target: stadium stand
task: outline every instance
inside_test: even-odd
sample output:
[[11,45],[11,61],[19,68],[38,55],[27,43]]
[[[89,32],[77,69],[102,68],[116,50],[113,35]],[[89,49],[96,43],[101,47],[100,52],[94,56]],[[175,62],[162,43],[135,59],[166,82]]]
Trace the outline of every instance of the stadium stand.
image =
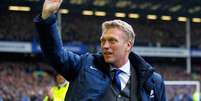
[[45,96],[47,87],[48,87],[54,84],[55,83],[52,76],[50,73],[51,69],[48,68],[48,66],[42,63],[33,63],[15,62],[1,62],[0,65],[0,90],[0,96],[6,101],[22,101],[22,98],[26,97],[27,98],[31,100],[29,101],[41,101],[41,99]]
[[[172,21],[168,22],[160,21],[156,21],[140,20],[122,19],[130,23],[134,28],[135,32],[137,36],[135,45],[140,46],[162,47],[185,47],[185,39],[186,41],[185,34],[185,23]],[[82,42],[88,45],[93,44],[99,44],[99,38],[101,34],[101,23],[106,20],[113,19],[109,17],[108,18],[104,18],[92,16],[88,16],[76,15],[77,19],[73,19],[75,15],[62,15],[62,37],[64,41],[70,42],[75,41]],[[33,17],[37,15],[29,12],[23,13],[25,12],[18,12],[6,11],[1,13],[0,12],[0,17],[3,21],[5,21],[0,24],[1,28],[0,32],[0,38],[1,40],[22,41],[30,41],[34,39],[37,39],[37,34],[34,28],[33,21],[32,23]],[[194,27],[192,29],[193,34],[191,39],[196,41],[192,41],[192,47],[199,48],[201,43],[197,38],[199,38],[201,33],[200,28],[200,24],[193,24]],[[93,38],[89,38],[89,37],[93,36]]]
[[[50,69],[50,66],[40,60],[36,60],[28,59],[32,62],[26,62],[25,63],[26,59],[22,60],[17,59],[20,57],[23,57],[24,54],[41,56],[41,53],[35,54],[31,52],[29,53],[23,53],[18,57],[14,57],[16,62],[10,61],[0,61],[0,101],[42,101],[42,99],[46,94],[46,88],[54,84],[55,83],[53,79],[52,74],[53,70]],[[169,47],[184,48],[186,47],[185,24],[184,22],[172,21],[165,21],[157,20],[151,21],[144,18],[136,19],[122,18],[118,18],[126,21],[132,25],[137,36],[135,43],[136,46],[153,47]],[[104,17],[88,16],[84,16],[80,14],[76,13],[77,14],[71,13],[66,15],[62,15],[61,20],[62,20],[61,27],[62,37],[64,42],[69,43],[82,43],[86,45],[88,50],[93,52],[97,51],[96,47],[99,43],[99,38],[101,34],[101,23],[106,20],[115,18],[110,16]],[[17,12],[13,11],[3,10],[1,8],[3,4],[0,4],[0,17],[1,21],[0,26],[0,41],[13,42],[31,42],[38,39],[37,34],[34,27],[33,18],[39,13],[33,12]],[[193,61],[195,60],[198,62],[192,62],[192,74],[187,74],[185,69],[186,69],[185,61],[179,62],[181,64],[172,64],[172,61],[167,61],[163,59],[161,63],[157,61],[148,60],[156,69],[156,71],[160,72],[165,80],[175,80],[180,81],[193,80],[201,82],[201,66],[200,57],[191,60]],[[191,23],[191,49],[201,50],[201,23]],[[182,94],[187,92],[191,94],[194,93],[192,89],[185,91],[179,90],[180,88],[171,87],[167,89],[172,92],[176,89],[177,92],[171,93],[168,96],[169,101],[182,101],[177,99],[177,95]],[[181,58],[170,57],[171,59],[176,60],[185,59]],[[2,54],[5,54],[2,52],[0,52],[0,59],[3,60]],[[12,57],[8,52],[7,57],[8,58]],[[83,0],[86,1],[91,1],[89,0]]]
[[37,35],[35,29],[34,31],[33,27],[34,29],[33,18],[35,15],[30,13],[30,12],[25,13],[23,12],[18,12],[6,11],[2,11],[0,14],[0,18],[3,22],[0,25],[1,30],[0,31],[0,38],[1,40],[10,41],[31,41],[33,37],[34,38]]

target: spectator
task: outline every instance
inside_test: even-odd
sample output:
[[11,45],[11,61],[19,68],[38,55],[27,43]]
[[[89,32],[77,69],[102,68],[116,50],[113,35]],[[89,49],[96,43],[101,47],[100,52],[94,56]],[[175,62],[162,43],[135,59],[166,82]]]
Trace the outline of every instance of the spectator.
[[57,76],[55,78],[56,84],[57,85],[53,86],[49,89],[48,88],[48,93],[47,94],[49,95],[45,96],[45,97],[43,101],[64,101],[65,95],[68,89],[69,84],[68,83],[64,78],[64,77],[59,74],[54,75]]

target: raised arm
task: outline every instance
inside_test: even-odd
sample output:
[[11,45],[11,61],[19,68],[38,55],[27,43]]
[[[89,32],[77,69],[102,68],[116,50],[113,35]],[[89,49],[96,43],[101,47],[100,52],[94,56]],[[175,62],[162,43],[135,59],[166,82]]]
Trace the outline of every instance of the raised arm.
[[42,14],[43,15],[38,16],[34,19],[35,25],[36,23],[36,28],[39,34],[40,43],[42,51],[47,59],[48,59],[50,63],[56,71],[62,75],[69,81],[71,81],[77,74],[81,66],[80,65],[80,56],[64,49],[63,44],[61,39],[60,34],[57,28],[56,20],[56,16],[55,14],[58,10],[60,5],[61,5],[62,0],[45,0],[43,7]]

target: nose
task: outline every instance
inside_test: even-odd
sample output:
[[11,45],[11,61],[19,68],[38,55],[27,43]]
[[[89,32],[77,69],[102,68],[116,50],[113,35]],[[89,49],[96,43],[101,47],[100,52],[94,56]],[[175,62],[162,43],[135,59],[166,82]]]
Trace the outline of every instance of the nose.
[[111,46],[110,45],[108,41],[104,41],[106,42],[102,43],[102,47],[103,49],[107,49]]

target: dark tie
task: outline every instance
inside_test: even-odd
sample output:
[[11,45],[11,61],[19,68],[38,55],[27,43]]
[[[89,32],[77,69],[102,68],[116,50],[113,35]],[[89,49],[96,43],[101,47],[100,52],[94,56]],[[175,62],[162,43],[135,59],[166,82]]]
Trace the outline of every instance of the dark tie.
[[114,69],[113,71],[114,73],[113,82],[115,90],[119,93],[121,90],[121,83],[119,77],[119,75],[122,71],[118,69]]

